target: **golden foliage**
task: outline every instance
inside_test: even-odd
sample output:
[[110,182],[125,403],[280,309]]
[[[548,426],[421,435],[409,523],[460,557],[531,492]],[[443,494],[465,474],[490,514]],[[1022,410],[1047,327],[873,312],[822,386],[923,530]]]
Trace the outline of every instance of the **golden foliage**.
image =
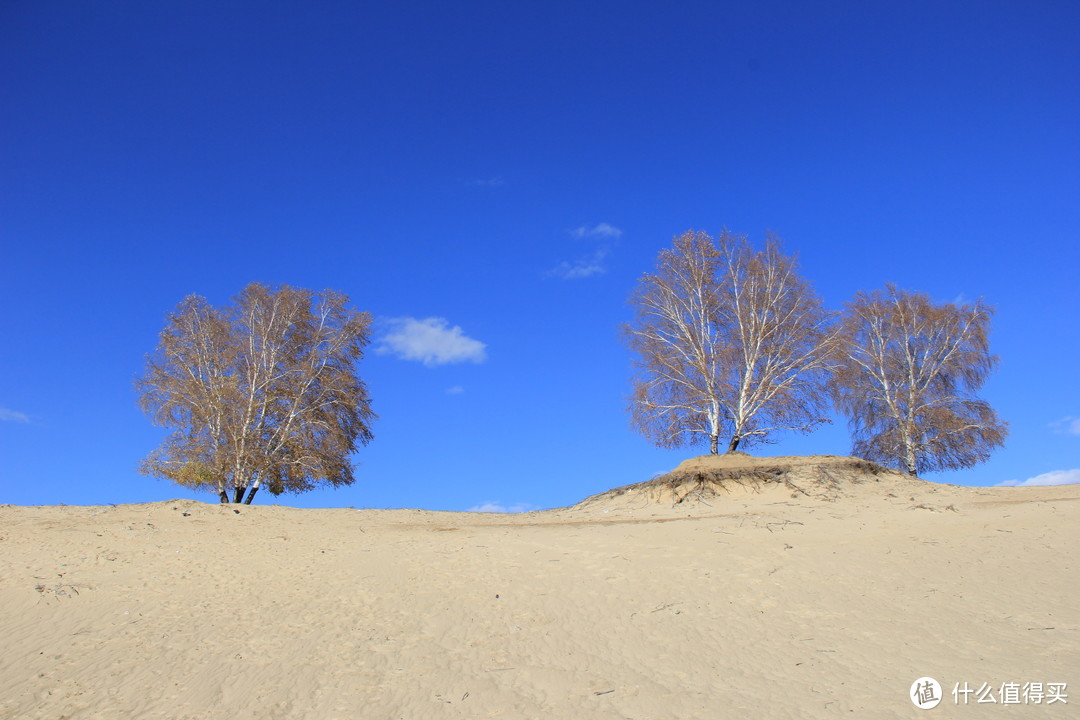
[[928,471],[965,468],[987,459],[994,448],[1003,445],[1008,427],[976,393],[999,362],[989,351],[989,325],[994,310],[980,300],[972,304],[934,304],[925,294],[903,291],[891,284],[883,291],[861,292],[848,304],[842,323],[842,339],[834,351],[836,367],[830,387],[837,407],[848,416],[854,440],[853,454],[904,470],[912,475]]
[[136,382],[140,405],[155,423],[175,430],[142,464],[141,471],[188,486],[215,488],[225,502],[227,488],[233,488],[238,503],[246,487],[252,488],[247,502],[263,484],[274,494],[310,490],[320,483],[341,486],[354,481],[348,455],[373,438],[369,425],[373,418],[366,386],[357,376],[355,366],[369,340],[371,315],[350,309],[346,295],[328,290],[319,293],[283,286],[275,289],[253,282],[227,308],[214,308],[196,294],[185,298],[169,316],[155,353],[147,357],[144,375]]

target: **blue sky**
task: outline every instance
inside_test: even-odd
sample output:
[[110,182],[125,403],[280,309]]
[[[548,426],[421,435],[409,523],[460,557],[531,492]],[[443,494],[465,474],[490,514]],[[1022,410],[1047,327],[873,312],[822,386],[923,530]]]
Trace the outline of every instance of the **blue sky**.
[[[164,435],[137,408],[132,384],[169,311],[190,292],[224,304],[250,281],[341,290],[378,319],[377,336],[361,366],[379,417],[351,488],[282,497],[279,502],[308,507],[533,508],[566,505],[611,487],[647,479],[704,450],[660,451],[628,428],[630,357],[617,335],[632,285],[673,237],[688,229],[779,235],[830,307],[889,281],[943,301],[982,297],[997,308],[991,345],[1003,362],[983,393],[1012,428],[1007,445],[982,466],[927,479],[969,485],[1080,480],[1080,381],[1077,377],[1080,238],[1080,4],[1069,1],[746,3],[284,2],[5,2],[0,10],[0,504],[141,502],[197,495],[135,471]],[[761,454],[848,454],[846,423],[753,450]]]

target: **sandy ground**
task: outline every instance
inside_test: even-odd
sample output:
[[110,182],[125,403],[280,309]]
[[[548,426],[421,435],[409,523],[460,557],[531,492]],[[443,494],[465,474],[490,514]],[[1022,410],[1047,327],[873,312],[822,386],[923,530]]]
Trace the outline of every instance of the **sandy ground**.
[[[563,718],[571,719],[1080,717],[1080,583],[1075,562],[1080,530],[1080,486],[1032,488],[963,488],[869,474],[830,493],[816,493],[814,482],[736,486],[719,495],[664,502],[625,492],[565,509],[517,515],[228,506],[182,501],[106,507],[0,507],[0,718],[338,719]],[[1068,704],[954,704],[952,688],[965,681],[973,690],[987,682],[998,699],[1002,683],[1067,683]],[[921,675],[938,679],[946,697],[934,710],[919,710],[909,699],[909,687]]]

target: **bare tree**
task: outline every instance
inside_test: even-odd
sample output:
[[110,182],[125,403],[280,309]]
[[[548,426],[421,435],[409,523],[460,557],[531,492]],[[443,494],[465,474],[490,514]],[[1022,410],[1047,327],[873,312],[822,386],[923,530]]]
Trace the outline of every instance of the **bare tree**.
[[719,252],[712,238],[703,232],[689,231],[674,239],[674,248],[660,251],[655,273],[647,274],[640,279],[630,299],[635,311],[635,322],[623,328],[629,347],[637,354],[635,365],[638,372],[630,407],[632,424],[662,447],[678,447],[701,436],[709,437],[711,452],[715,454],[727,414],[722,380],[725,361],[722,334],[718,324],[720,297],[716,278],[720,267]]
[[225,309],[214,308],[198,295],[188,296],[169,317],[155,353],[147,357],[144,374],[136,383],[142,407],[158,424],[175,430],[143,463],[140,469],[147,474],[167,478],[185,486],[215,488],[222,502],[229,502],[228,489],[233,491],[232,501],[249,503],[263,484],[273,494],[307,491],[324,482],[337,487],[355,481],[348,456],[373,438],[369,425],[373,418],[366,386],[357,376],[355,366],[370,338],[370,315],[349,309],[347,296],[329,290],[319,293],[283,286],[275,289],[253,282]]
[[778,239],[770,235],[763,250],[755,250],[745,236],[734,236],[725,230],[717,241],[704,233],[690,231],[675,239],[673,248],[661,251],[655,272],[642,277],[629,300],[635,309],[635,321],[623,329],[629,346],[636,354],[636,376],[630,409],[633,425],[661,446],[675,447],[707,436],[712,454],[718,453],[721,434],[729,437],[727,451],[769,440],[777,430],[808,431],[825,420],[823,416],[828,353],[835,333],[830,317],[808,283],[798,275],[796,258],[782,255]]
[[721,280],[721,325],[725,330],[733,358],[728,369],[732,400],[729,404],[732,428],[729,452],[735,450],[741,442],[763,442],[775,430],[794,430],[806,433],[827,420],[824,416],[827,400],[828,359],[836,332],[832,315],[826,311],[809,283],[798,274],[797,258],[782,254],[779,239],[769,234],[763,250],[755,251],[744,236],[734,237],[725,231],[719,240],[726,263]]
[[993,309],[980,300],[972,304],[934,304],[925,294],[903,291],[890,284],[884,291],[860,292],[847,306],[842,323],[842,338],[835,350],[836,367],[831,387],[836,407],[848,416],[853,438],[853,454],[896,467],[912,475],[934,470],[966,468],[987,459],[994,448],[1002,445],[1008,429],[988,404],[975,395],[999,361],[989,352],[988,335]]

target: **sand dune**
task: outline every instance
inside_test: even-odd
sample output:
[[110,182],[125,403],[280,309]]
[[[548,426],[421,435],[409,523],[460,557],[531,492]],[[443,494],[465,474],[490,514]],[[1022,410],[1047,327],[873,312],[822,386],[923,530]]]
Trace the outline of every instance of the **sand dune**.
[[[1080,535],[1080,487],[970,488],[930,484],[840,458],[752,458],[688,460],[675,476],[602,494],[571,508],[517,515],[231,506],[182,501],[107,507],[0,507],[0,718],[350,719],[533,718],[902,718],[923,716],[907,696],[919,676],[936,677],[947,696],[929,717],[1073,717],[1080,700],[1080,590],[1074,555]],[[956,706],[950,691],[964,681],[974,688],[1012,682],[1069,683],[1070,703]]]

